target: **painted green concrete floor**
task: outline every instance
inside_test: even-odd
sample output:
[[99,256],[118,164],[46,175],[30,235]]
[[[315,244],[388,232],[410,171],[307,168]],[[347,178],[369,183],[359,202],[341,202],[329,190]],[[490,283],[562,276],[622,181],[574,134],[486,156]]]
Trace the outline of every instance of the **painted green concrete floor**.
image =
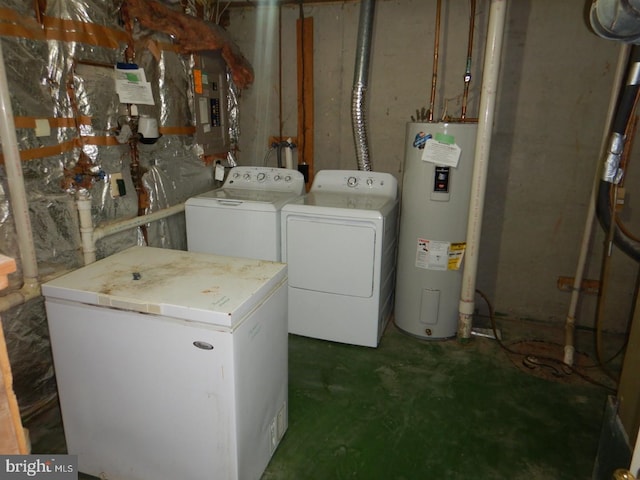
[[[516,366],[520,360],[508,356],[494,340],[475,337],[465,345],[455,340],[430,342],[406,336],[390,324],[378,349],[351,346],[290,335],[289,360],[289,428],[261,480],[304,480],[375,479],[396,480],[436,479],[590,480],[599,439],[603,409],[610,392],[573,376],[570,381],[539,378]],[[64,452],[64,441],[58,418],[50,417],[48,426],[31,425],[34,453]]]

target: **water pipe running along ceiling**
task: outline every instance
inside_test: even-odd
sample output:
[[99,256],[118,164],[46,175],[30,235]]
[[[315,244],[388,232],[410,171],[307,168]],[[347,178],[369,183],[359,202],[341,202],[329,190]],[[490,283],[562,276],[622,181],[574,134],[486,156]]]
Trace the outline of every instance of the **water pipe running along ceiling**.
[[590,11],[590,23],[595,33],[604,38],[634,44],[628,64],[626,82],[619,95],[617,108],[614,116],[608,150],[605,155],[603,171],[599,186],[596,209],[597,216],[605,231],[613,233],[613,240],[617,247],[633,259],[640,262],[640,243],[625,233],[616,225],[611,229],[615,221],[611,198],[611,193],[624,177],[624,169],[620,166],[626,139],[626,129],[633,112],[640,85],[640,0],[593,0]]

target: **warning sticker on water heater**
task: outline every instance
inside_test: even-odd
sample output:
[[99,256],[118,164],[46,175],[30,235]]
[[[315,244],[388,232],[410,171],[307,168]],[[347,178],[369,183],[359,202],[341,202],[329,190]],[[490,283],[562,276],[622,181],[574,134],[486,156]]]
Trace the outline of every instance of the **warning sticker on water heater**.
[[416,267],[425,269],[446,271],[447,270],[459,270],[464,254],[466,247],[466,243],[455,243],[417,238]]

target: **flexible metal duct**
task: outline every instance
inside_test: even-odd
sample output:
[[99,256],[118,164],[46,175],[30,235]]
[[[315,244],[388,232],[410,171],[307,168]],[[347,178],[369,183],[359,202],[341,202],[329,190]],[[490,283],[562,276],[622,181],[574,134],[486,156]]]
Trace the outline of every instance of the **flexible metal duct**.
[[604,38],[623,41],[629,43],[640,43],[640,0],[594,0],[591,6],[590,13],[590,23],[596,34]]
[[369,157],[368,139],[367,135],[365,103],[368,84],[368,78],[372,35],[375,4],[375,0],[361,0],[356,61],[352,94],[352,126],[357,158],[358,170],[367,171],[372,171],[371,161]]

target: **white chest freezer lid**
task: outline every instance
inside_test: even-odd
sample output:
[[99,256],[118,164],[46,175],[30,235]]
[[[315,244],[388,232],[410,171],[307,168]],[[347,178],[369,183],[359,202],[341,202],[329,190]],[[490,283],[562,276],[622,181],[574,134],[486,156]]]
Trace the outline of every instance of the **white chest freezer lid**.
[[148,247],[133,247],[81,268],[42,285],[43,296],[96,305],[156,314],[228,327],[235,326],[278,285],[287,277],[286,265],[282,263]]

